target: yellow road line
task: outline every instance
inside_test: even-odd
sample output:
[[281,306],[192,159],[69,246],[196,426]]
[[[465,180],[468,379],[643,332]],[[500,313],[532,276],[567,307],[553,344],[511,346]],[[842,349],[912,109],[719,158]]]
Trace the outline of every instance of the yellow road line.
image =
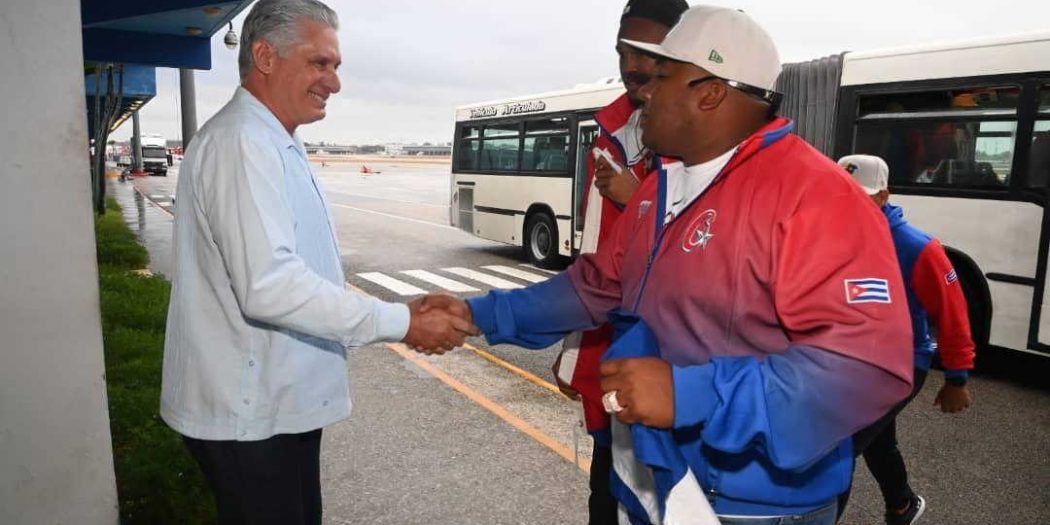
[[570,399],[562,393],[557,386],[535,375],[512,364],[492,354],[474,346],[468,343],[465,343],[461,346],[471,351],[483,358],[520,376],[528,381],[553,392],[561,398],[568,400]]
[[[455,379],[425,360],[402,344],[398,343],[386,343],[387,347],[426,371],[450,387],[459,392],[519,430],[550,449],[569,462],[575,462],[575,455],[570,449],[510,412],[502,406]],[[590,473],[591,461],[585,458],[580,458],[579,468],[586,473]]]
[[[453,378],[427,361],[401,343],[385,343],[387,347],[413,363],[454,389],[488,410],[530,437],[544,445],[571,463],[575,464],[586,473],[590,474],[591,460],[584,457],[579,457],[579,463],[576,462],[576,455],[569,449],[554,439],[511,413],[507,409]],[[516,373],[531,382],[555,392],[563,399],[568,399],[553,385],[532,374],[513,365],[472,345],[466,343],[462,346],[498,365]],[[346,286],[355,291],[367,296],[372,296],[352,283],[347,282]]]

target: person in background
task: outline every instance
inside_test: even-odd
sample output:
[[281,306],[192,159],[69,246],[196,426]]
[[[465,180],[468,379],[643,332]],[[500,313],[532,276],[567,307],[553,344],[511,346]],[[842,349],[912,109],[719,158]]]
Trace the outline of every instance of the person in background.
[[466,333],[475,331],[467,323],[441,310],[421,312],[421,299],[409,305],[387,303],[347,289],[330,211],[308,162],[297,127],[325,118],[327,99],[340,91],[337,13],[317,0],[260,0],[244,21],[239,60],[241,83],[230,102],[203,126],[189,145],[178,182],[179,212],[175,218],[173,283],[166,330],[160,415],[181,436],[215,494],[220,524],[321,524],[322,508],[319,464],[322,427],[350,416],[346,347],[400,340],[429,352],[443,352],[462,343]]
[[[601,131],[592,149],[598,154],[588,156],[588,189],[581,253],[593,253],[610,244],[609,237],[624,207],[651,169],[652,152],[642,143],[640,123],[642,102],[638,91],[653,78],[656,59],[620,41],[624,39],[657,44],[662,41],[689,6],[684,0],[631,0],[624,6],[616,41],[620,73],[626,92],[594,115]],[[611,328],[607,325],[598,329],[570,334],[552,368],[557,384],[565,395],[582,401],[586,428],[594,440],[590,479],[589,515],[591,524],[616,523],[617,502],[608,488],[612,459],[609,429],[610,419],[602,407],[599,368],[600,360],[611,342]]]
[[[898,446],[896,431],[896,417],[919,392],[925,381],[935,353],[939,355],[945,370],[945,381],[933,402],[945,413],[962,412],[971,406],[973,399],[967,387],[968,372],[974,367],[975,345],[972,340],[966,300],[956,271],[939,241],[908,223],[900,207],[889,204],[888,180],[889,172],[887,164],[879,157],[868,155],[848,155],[838,162],[861,186],[887,218],[905,287],[913,334],[914,360],[914,375],[912,393],[884,417],[855,437],[855,454],[863,454],[865,462],[880,487],[886,509],[885,520],[888,525],[910,525],[916,523],[925,510],[926,501],[909,486],[906,466]],[[844,511],[848,498],[848,491],[840,500],[840,515]],[[937,342],[933,341],[930,332],[930,323],[937,328]]]
[[618,336],[600,368],[604,407],[617,418],[613,428],[613,485],[622,522],[693,523],[714,511],[723,525],[833,525],[839,496],[848,489],[853,470],[852,435],[884,415],[911,391],[912,364],[910,326],[901,278],[884,218],[843,170],[791,132],[793,123],[773,116],[780,98],[773,90],[781,65],[771,37],[751,17],[735,9],[697,5],[686,12],[660,45],[630,41],[624,43],[660,58],[653,79],[639,91],[645,103],[641,119],[644,146],[674,159],[661,160],[629,200],[610,237],[611,246],[580,257],[566,272],[525,289],[494,291],[447,309],[465,312],[492,344],[505,343],[544,349],[573,331],[613,322]]

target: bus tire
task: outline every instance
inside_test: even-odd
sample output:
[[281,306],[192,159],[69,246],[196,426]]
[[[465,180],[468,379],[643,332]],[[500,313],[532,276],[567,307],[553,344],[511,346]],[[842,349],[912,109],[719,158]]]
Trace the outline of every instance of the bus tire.
[[542,211],[535,211],[527,217],[523,241],[523,247],[527,259],[537,267],[549,269],[557,268],[561,262],[561,258],[558,252],[558,232],[556,223],[549,213]]
[[978,356],[989,347],[990,329],[992,314],[992,303],[989,287],[983,273],[973,259],[963,252],[948,246],[944,246],[945,251],[955,270],[967,302],[971,331],[971,337],[975,345]]

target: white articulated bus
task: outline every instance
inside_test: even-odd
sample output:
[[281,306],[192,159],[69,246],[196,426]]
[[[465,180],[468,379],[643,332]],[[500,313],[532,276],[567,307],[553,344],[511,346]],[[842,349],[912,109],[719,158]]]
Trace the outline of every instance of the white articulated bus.
[[585,194],[587,155],[599,131],[592,115],[624,93],[620,82],[611,80],[569,90],[457,107],[451,183],[450,224],[485,239],[522,246],[528,259],[540,267],[554,267],[578,250],[582,232],[582,200]]
[[943,240],[968,298],[974,339],[980,347],[993,346],[1050,356],[1050,299],[1046,285],[1050,239],[1050,216],[1047,209],[1050,168],[1050,33],[851,53],[786,66],[777,87],[786,94],[781,113],[796,120],[799,134],[834,159],[853,152],[883,156],[890,168],[891,201],[902,206],[908,221]]

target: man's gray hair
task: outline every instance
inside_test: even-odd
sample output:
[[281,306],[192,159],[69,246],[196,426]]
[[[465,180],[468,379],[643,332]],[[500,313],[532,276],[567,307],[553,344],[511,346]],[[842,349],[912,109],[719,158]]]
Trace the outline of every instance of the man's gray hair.
[[300,19],[316,21],[338,30],[338,15],[330,8],[318,0],[259,0],[251,10],[242,27],[238,60],[241,83],[244,82],[254,66],[252,47],[255,42],[262,39],[275,46],[280,55],[284,55],[300,38],[298,24]]

